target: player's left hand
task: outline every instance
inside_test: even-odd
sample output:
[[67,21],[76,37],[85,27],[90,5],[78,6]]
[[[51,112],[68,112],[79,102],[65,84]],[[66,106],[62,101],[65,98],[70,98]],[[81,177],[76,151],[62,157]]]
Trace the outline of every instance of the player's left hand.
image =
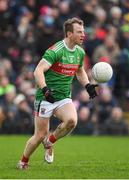
[[97,95],[97,93],[95,87],[99,86],[97,85],[99,84],[92,84],[88,83],[88,85],[87,83],[85,87],[90,97],[90,99],[92,99],[96,97]]

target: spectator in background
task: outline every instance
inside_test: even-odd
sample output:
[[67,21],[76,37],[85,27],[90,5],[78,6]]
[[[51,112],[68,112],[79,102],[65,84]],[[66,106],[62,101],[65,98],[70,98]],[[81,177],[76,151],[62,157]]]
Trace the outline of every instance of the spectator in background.
[[3,99],[7,92],[8,93],[11,89],[15,89],[15,86],[12,84],[11,84],[9,79],[8,76],[3,76],[2,78],[1,76],[0,83],[0,98],[2,98],[3,96]]
[[96,111],[98,114],[99,123],[102,127],[104,123],[105,124],[106,119],[110,116],[113,106],[114,107],[118,105],[116,100],[112,94],[111,89],[107,86],[102,86],[100,90],[100,94],[99,96],[100,98],[98,100],[98,104],[96,106]]
[[3,65],[3,61],[1,57],[0,59],[0,80],[1,80],[3,76],[4,78],[7,74],[7,73]]
[[109,24],[110,24],[116,27],[117,28],[119,28],[119,26],[121,22],[122,18],[121,20],[122,16],[122,12],[120,8],[121,7],[115,6],[114,6],[110,9],[110,10],[109,14],[110,12],[109,20]]
[[91,102],[87,93],[86,93],[84,89],[80,90],[79,94],[77,98],[78,99],[76,99],[73,101],[77,110],[80,110],[81,107],[88,107],[90,110],[92,112],[94,108],[94,105],[92,101]]
[[4,96],[4,100],[0,102],[3,104],[1,104],[3,108],[3,111],[5,115],[5,117],[2,127],[2,133],[5,134],[14,134],[16,130],[15,126],[16,124],[15,125],[15,120],[14,118],[16,114],[16,110],[17,108],[15,104],[14,103],[14,99],[16,95],[16,90],[13,86],[13,88],[9,89]]
[[123,15],[125,15],[129,13],[129,0],[123,0],[121,3],[122,6],[121,7]]
[[23,18],[22,16],[19,22],[18,29],[17,28],[19,35],[19,36],[22,40],[26,35],[26,34],[29,29],[30,25],[29,24],[29,20],[27,16],[23,16]]
[[119,63],[117,68],[116,71],[116,81],[114,94],[115,93],[119,99],[120,96],[122,99],[125,99],[126,94],[129,89],[129,83],[127,83],[129,78],[129,25],[127,24],[125,24],[121,26],[121,35],[120,40],[122,43],[122,45],[118,63]]
[[[34,100],[35,100],[35,92],[36,92],[36,89],[32,88],[27,91],[27,93],[26,93],[27,102],[28,102],[29,107],[31,108],[32,112],[34,112]],[[33,114],[34,114],[34,113]]]
[[36,38],[34,34],[34,27],[32,26],[33,27],[29,27],[26,32],[24,37],[21,37],[19,36],[17,41],[18,45],[19,46],[21,51],[23,51],[22,53],[24,53],[24,51],[32,51],[31,52],[30,54],[36,53],[36,47],[35,46],[36,42]]
[[38,11],[37,4],[36,0],[28,0],[24,3],[27,3],[25,4],[28,9],[31,13],[33,17],[32,23],[33,22],[34,24],[37,19],[38,15]]
[[114,39],[116,39],[117,42],[119,38],[118,37],[119,29],[114,26],[115,25],[108,24],[107,29],[107,34],[112,37],[114,37]]
[[76,16],[77,15],[82,11],[83,7],[84,0],[73,0],[75,1],[70,1],[70,9],[73,14],[73,16]]
[[15,133],[20,134],[31,134],[33,131],[33,123],[32,118],[33,116],[31,108],[29,106],[25,96],[23,94],[19,94],[19,96],[18,94],[14,100],[14,104],[15,103],[17,107],[16,114],[14,118],[15,124]]
[[128,135],[129,133],[129,129],[127,128],[129,128],[123,117],[123,112],[121,108],[119,107],[114,107],[111,112],[110,116],[106,121],[105,127],[105,131],[104,133],[108,135]]
[[6,58],[2,58],[2,62],[3,66],[2,64],[4,70],[6,73],[6,74],[8,77],[11,83],[15,83],[16,78],[16,74],[13,68],[12,61],[11,63],[10,59]]
[[[106,61],[112,65],[112,66],[116,66],[114,65],[118,64],[118,59],[120,52],[120,51],[119,47],[116,41],[113,36],[109,36],[107,35],[104,41],[104,44],[101,45],[96,48],[93,54],[93,62],[95,63],[102,60],[102,61]],[[101,58],[104,57],[103,59]]]
[[4,100],[2,104],[3,107],[6,112],[6,117],[9,121],[13,121],[14,117],[16,113],[16,109],[17,109],[16,105],[14,104],[14,100],[16,96],[16,90],[17,89],[13,88],[9,90],[8,89],[8,93],[7,91],[4,97]]
[[105,10],[101,7],[96,7],[98,8],[95,8],[94,14],[95,18],[95,22],[93,23],[95,23],[95,27],[100,28],[102,28],[104,31],[103,27],[104,29],[106,24],[107,20],[106,22],[107,18],[107,14]]
[[27,94],[29,90],[33,89],[33,87],[32,82],[25,80],[23,80],[22,83],[21,85],[20,83],[19,92],[24,94],[25,96]]
[[84,26],[89,27],[91,27],[95,19],[94,11],[94,7],[92,5],[91,1],[87,0],[89,1],[84,1],[83,5],[82,6],[82,10],[80,12],[79,16],[84,22]]
[[107,12],[109,12],[112,7],[115,6],[119,6],[120,0],[103,0],[105,1],[101,0],[99,2],[101,5],[106,11]]
[[99,123],[98,114],[98,113],[94,111],[91,116],[91,123],[93,128],[92,129],[92,135],[100,135],[101,133],[101,127]]
[[58,6],[60,15],[59,16],[57,20],[58,24],[58,28],[62,31],[62,26],[65,21],[69,18],[71,17],[72,13],[70,10],[70,5],[69,1],[63,0],[62,2],[61,0]]
[[120,46],[122,50],[124,49],[128,49],[129,47],[129,24],[128,23],[124,23],[120,28],[120,37],[119,38],[120,42]]
[[37,53],[41,54],[44,53],[47,48],[55,42],[56,38],[60,38],[57,36],[56,35],[56,27],[55,27],[58,22],[58,18],[59,14],[58,11],[59,11],[58,9],[54,9],[54,10],[48,6],[42,6],[39,11],[40,13],[36,26],[35,32],[36,38],[37,49]]
[[117,74],[117,70],[119,63],[120,48],[119,47],[113,35],[112,37],[110,33],[110,35],[107,35],[105,39],[103,44],[102,44],[97,47],[96,48],[93,54],[92,59],[94,63],[101,61],[104,61],[110,64],[113,68],[113,72],[112,83],[110,80],[110,85],[111,85],[113,89],[114,87],[116,82],[115,79]]
[[9,1],[5,0],[0,0],[0,31],[4,31],[3,32],[7,30],[9,26],[12,26],[13,24],[12,14],[9,8]]
[[91,121],[91,113],[89,108],[84,106],[80,108],[78,112],[78,124],[75,130],[75,134],[86,135],[88,135],[97,134],[95,130],[96,129],[95,125],[97,121],[95,121],[94,117]]

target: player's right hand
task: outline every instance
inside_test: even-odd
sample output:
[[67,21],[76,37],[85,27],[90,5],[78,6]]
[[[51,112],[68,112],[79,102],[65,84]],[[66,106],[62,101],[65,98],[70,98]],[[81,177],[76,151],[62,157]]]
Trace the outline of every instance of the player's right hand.
[[42,91],[45,97],[48,102],[53,103],[55,102],[55,100],[53,96],[53,94],[51,90],[52,89],[49,89],[46,85],[43,89],[42,87]]
[[98,84],[92,84],[88,83],[85,87],[89,95],[90,99],[92,99],[96,97],[97,95],[96,89],[94,88],[98,87]]

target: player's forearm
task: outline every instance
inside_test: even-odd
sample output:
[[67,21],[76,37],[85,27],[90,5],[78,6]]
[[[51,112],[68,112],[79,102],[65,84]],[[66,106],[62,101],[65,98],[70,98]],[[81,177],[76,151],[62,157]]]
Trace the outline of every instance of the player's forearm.
[[44,73],[45,72],[50,68],[50,65],[46,62],[43,60],[41,60],[37,66],[34,72],[34,75],[37,85],[41,88],[45,87],[46,85]]
[[41,88],[45,87],[46,85],[44,74],[43,69],[40,68],[36,68],[34,72],[35,82],[36,80],[37,85]]
[[84,69],[83,67],[82,69],[78,70],[78,73],[77,71],[76,76],[78,80],[82,85],[83,86],[84,86],[89,83],[89,80],[87,74]]

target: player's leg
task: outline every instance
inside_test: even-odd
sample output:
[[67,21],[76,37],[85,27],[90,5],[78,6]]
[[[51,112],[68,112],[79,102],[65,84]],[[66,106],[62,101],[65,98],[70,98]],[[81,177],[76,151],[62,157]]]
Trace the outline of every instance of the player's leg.
[[35,119],[35,132],[33,136],[29,139],[27,143],[24,151],[24,155],[29,158],[30,156],[37,147],[42,141],[49,131],[49,120],[51,119],[47,118],[42,118],[37,116]]
[[59,118],[62,122],[61,123],[51,135],[50,133],[50,136],[46,139],[44,143],[46,147],[52,147],[53,144],[59,139],[72,132],[72,131],[75,127],[77,123],[77,113],[75,108],[72,102],[70,103],[68,103],[62,106],[58,109],[57,109],[55,113],[54,113],[58,119]]
[[71,101],[71,103],[68,103],[56,110],[55,114],[57,118],[61,120],[62,121],[61,123],[56,129],[53,133],[53,134],[56,139],[56,140],[65,136],[66,135],[71,133],[76,126],[77,122],[77,113],[74,105]]
[[19,161],[18,168],[21,169],[26,169],[28,166],[28,162],[31,155],[42,141],[43,141],[44,137],[48,134],[49,130],[49,122],[50,118],[42,118],[38,116],[36,116],[35,119],[35,131],[33,136],[27,141],[26,146],[24,150],[24,152],[20,162]]

